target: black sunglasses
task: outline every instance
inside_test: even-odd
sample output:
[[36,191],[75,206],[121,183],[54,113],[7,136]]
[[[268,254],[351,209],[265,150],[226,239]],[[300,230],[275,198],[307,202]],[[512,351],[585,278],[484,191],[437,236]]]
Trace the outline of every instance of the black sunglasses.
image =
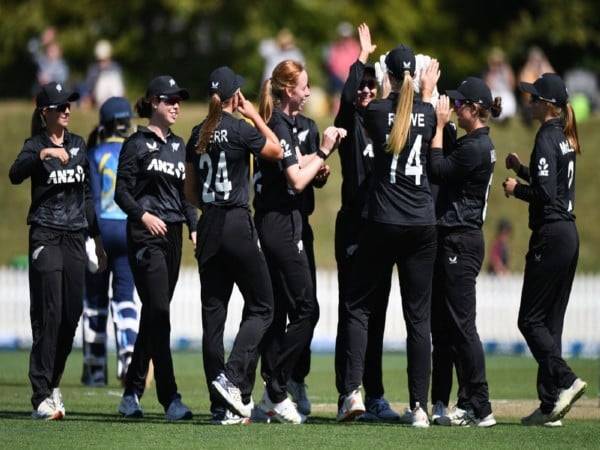
[[179,103],[182,101],[181,97],[177,96],[172,96],[160,95],[158,98],[166,104],[169,105],[174,105]]
[[372,79],[368,79],[366,80],[362,80],[359,85],[358,89],[359,91],[364,89],[365,85],[369,89],[371,90],[376,88],[376,80]]
[[67,109],[70,109],[70,103],[63,103],[65,104],[53,105],[48,106],[48,109],[56,110],[58,112],[62,113],[66,112]]

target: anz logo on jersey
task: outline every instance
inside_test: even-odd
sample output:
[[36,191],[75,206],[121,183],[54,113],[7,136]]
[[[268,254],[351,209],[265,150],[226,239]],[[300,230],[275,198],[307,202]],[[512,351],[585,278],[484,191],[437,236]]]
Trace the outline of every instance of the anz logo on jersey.
[[54,170],[50,173],[48,177],[47,184],[66,184],[81,183],[85,181],[85,175],[83,167],[78,165],[73,169],[62,169]]
[[176,178],[181,180],[185,180],[185,165],[183,162],[179,162],[176,164],[171,162],[165,161],[155,158],[153,158],[147,168],[147,171],[159,172],[176,177]]

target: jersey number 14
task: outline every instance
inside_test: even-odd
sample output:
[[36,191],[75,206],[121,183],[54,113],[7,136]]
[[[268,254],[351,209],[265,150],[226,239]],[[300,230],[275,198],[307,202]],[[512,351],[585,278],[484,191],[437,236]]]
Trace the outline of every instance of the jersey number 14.
[[[405,176],[415,176],[415,185],[421,185],[421,177],[423,173],[423,169],[420,157],[421,157],[422,135],[418,134],[412,146],[406,163],[404,172]],[[396,176],[399,154],[395,154],[392,159],[390,170],[390,183],[395,184],[396,182]]]

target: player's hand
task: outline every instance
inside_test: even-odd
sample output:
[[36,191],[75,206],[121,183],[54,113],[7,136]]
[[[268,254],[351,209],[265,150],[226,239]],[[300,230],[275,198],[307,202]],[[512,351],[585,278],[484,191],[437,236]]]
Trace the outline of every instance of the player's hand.
[[368,56],[374,52],[377,46],[372,44],[370,30],[366,23],[363,23],[358,26],[358,32],[361,49],[359,60],[364,63],[366,63],[368,59]]
[[436,86],[441,74],[439,63],[437,59],[432,58],[428,66],[421,72],[421,76],[420,80],[421,84],[421,93],[422,97],[428,97],[430,98]]
[[508,199],[510,196],[514,196],[514,192],[515,188],[518,184],[518,182],[515,178],[509,177],[503,182],[503,186],[505,194],[505,195]]
[[331,173],[330,168],[327,164],[323,164],[323,165],[319,170],[316,175],[314,179],[314,183],[316,187],[321,187],[325,185],[330,174]]
[[141,218],[142,222],[148,231],[154,236],[162,236],[166,235],[167,227],[165,223],[159,218],[151,213],[145,212]]
[[331,126],[326,128],[323,134],[321,146],[322,151],[328,154],[335,149],[341,139],[346,136],[346,130],[342,128],[338,128]]
[[510,170],[511,169],[515,171],[516,172],[520,169],[521,165],[520,159],[516,153],[510,153],[506,158],[505,162],[506,164],[506,168]]
[[197,237],[197,233],[196,231],[192,231],[190,234],[190,239],[192,242],[194,249],[196,249]]
[[45,160],[49,158],[57,158],[63,166],[69,163],[69,155],[65,149],[56,147],[52,147],[50,148],[45,148],[41,150],[39,156],[41,160]]
[[238,98],[238,103],[237,110],[245,117],[249,119],[253,120],[258,114],[253,104],[248,100],[244,96],[240,90],[237,94]]
[[450,106],[449,96],[442,95],[439,99],[436,107],[436,111],[437,123],[439,128],[443,128],[450,120],[452,110]]

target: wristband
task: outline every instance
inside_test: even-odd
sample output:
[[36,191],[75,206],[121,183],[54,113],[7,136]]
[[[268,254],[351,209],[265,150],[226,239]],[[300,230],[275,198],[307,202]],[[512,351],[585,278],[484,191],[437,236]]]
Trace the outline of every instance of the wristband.
[[324,160],[326,160],[328,158],[329,154],[325,153],[321,148],[319,148],[316,153],[316,155]]

